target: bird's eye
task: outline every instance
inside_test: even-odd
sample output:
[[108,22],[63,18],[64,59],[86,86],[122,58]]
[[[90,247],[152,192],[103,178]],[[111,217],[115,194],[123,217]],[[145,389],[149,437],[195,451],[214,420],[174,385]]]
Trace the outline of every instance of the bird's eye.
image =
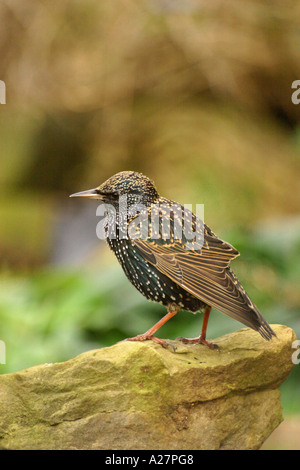
[[112,191],[114,192],[109,193],[109,197],[110,196],[114,198],[118,198],[119,197],[119,193],[116,191]]

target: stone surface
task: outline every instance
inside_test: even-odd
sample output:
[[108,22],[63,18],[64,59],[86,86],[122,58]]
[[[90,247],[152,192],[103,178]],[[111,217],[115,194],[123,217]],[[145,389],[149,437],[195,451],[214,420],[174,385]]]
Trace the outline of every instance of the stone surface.
[[267,343],[253,330],[243,329],[215,340],[222,352],[211,350],[202,345],[187,345],[174,341],[178,349],[175,353],[149,341],[141,343],[123,342],[108,348],[89,351],[67,362],[41,365],[23,371],[0,376],[0,447],[14,449],[152,449],[257,449],[282,420],[279,386],[288,376],[293,367],[291,343],[295,340],[295,333],[285,326],[272,325],[278,337]]

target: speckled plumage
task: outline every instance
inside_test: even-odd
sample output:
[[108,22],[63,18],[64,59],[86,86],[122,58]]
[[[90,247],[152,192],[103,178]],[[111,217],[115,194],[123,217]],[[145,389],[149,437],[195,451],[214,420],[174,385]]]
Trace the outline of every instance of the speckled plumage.
[[[201,246],[196,245],[195,249],[190,249],[184,232],[179,240],[175,237],[176,224],[183,223],[183,218],[175,210],[170,212],[170,237],[165,238],[160,222],[158,233],[154,237],[153,207],[159,205],[163,208],[174,207],[176,202],[160,197],[153,182],[140,173],[128,171],[118,173],[93,190],[75,194],[75,196],[84,196],[100,199],[103,203],[112,205],[115,209],[117,226],[125,225],[127,237],[123,239],[116,230],[116,238],[107,238],[107,242],[119,261],[128,279],[147,299],[164,304],[168,309],[168,314],[149,331],[129,340],[140,340],[151,339],[166,346],[165,342],[152,335],[157,329],[180,309],[196,312],[206,309],[201,337],[191,340],[181,339],[186,342],[199,342],[212,347],[216,346],[206,341],[206,328],[211,306],[259,332],[264,339],[270,340],[275,334],[248,296],[229,266],[230,261],[239,255],[238,251],[228,243],[221,240],[205,224],[197,225],[197,230],[201,232],[202,242]],[[143,211],[139,212],[135,215],[130,214],[130,209],[136,203],[144,206],[149,223],[147,236],[136,238],[131,234],[129,227]],[[127,197],[127,210],[120,212],[119,202],[122,195]],[[194,232],[196,229],[197,217],[190,213]],[[161,223],[164,215],[164,208],[159,216]],[[178,205],[183,211],[183,206]]]
[[117,238],[113,240],[108,238],[107,241],[110,247],[116,256],[130,282],[149,300],[157,302],[168,307],[171,303],[183,309],[194,312],[200,311],[206,304],[191,294],[174,282],[168,277],[159,271],[150,263],[146,261],[130,240],[120,240]]

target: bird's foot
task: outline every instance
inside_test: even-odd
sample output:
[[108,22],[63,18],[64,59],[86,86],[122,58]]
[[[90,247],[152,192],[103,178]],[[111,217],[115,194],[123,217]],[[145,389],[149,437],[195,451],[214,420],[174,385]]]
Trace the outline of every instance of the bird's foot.
[[218,345],[214,343],[208,341],[200,336],[201,337],[193,338],[185,338],[181,337],[175,338],[178,340],[184,343],[185,344],[202,344],[209,347],[211,349],[215,349],[219,351],[220,353],[220,349]]
[[146,333],[142,334],[141,334],[134,337],[124,339],[123,341],[142,341],[151,340],[154,342],[159,344],[165,348],[169,347],[168,346],[172,347],[173,351],[175,352],[177,348],[176,347],[175,345],[169,342],[152,335],[149,335]]

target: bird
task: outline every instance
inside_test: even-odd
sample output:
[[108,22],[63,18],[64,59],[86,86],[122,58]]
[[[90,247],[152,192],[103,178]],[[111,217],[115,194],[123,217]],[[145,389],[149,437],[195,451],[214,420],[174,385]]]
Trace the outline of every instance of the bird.
[[[198,217],[179,203],[160,196],[153,181],[141,173],[133,171],[120,171],[95,188],[75,193],[70,196],[99,200],[103,204],[106,216],[103,236],[118,260],[130,282],[149,300],[159,303],[167,307],[167,313],[152,327],[144,333],[122,340],[126,341],[143,341],[150,340],[167,348],[171,343],[154,335],[158,329],[181,310],[204,313],[201,334],[194,338],[177,338],[185,344],[201,344],[220,351],[218,345],[206,339],[208,322],[212,307],[256,331],[267,341],[277,336],[250,298],[229,265],[240,253],[229,243],[221,239]],[[187,235],[183,229],[178,236],[178,227],[182,228],[188,219],[191,223],[192,233]],[[164,229],[165,221],[169,222],[169,231]],[[193,243],[197,237],[197,243]]]

